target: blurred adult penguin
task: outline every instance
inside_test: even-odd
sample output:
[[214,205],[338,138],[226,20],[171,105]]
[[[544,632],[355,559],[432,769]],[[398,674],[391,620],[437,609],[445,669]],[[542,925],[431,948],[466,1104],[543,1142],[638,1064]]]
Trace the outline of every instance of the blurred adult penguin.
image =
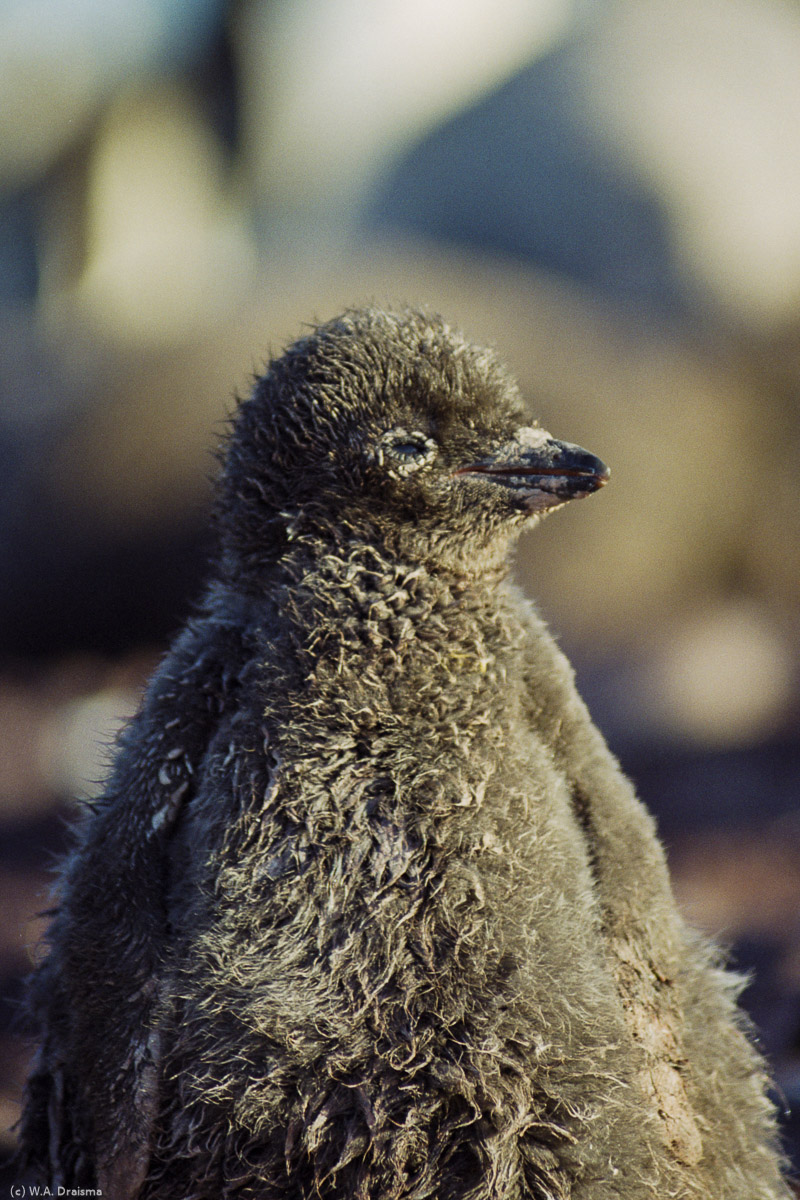
[[598,490],[609,471],[595,456],[526,423],[515,384],[490,352],[472,346],[434,315],[366,309],[321,325],[272,362],[233,423],[218,500],[219,552],[201,610],[178,637],[122,741],[106,794],[87,817],[63,878],[47,957],[34,979],[31,997],[43,1034],[29,1086],[23,1133],[24,1154],[50,1187],[100,1188],[106,1200],[213,1200],[241,1198],[396,1200],[629,1200],[659,1197],[749,1200],[786,1199],[764,1066],[748,1040],[734,1002],[740,982],[721,970],[715,949],[682,925],[653,826],[576,694],[571,669],[535,612],[508,580],[510,550],[519,532],[555,507]]

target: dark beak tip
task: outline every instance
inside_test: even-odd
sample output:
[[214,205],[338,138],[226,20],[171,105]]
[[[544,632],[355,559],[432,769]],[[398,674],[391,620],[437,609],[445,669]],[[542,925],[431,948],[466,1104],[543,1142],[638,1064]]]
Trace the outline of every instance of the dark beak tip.
[[582,495],[590,495],[604,487],[609,481],[611,473],[609,468],[598,459],[596,465],[588,472],[574,479],[575,489],[573,494],[576,498]]
[[584,497],[594,493],[607,483],[611,473],[609,467],[596,456],[579,446],[551,438],[543,444],[528,448],[511,443],[498,454],[486,460],[457,468],[454,475],[479,475],[493,480],[520,494],[538,492],[541,497],[550,496],[550,507],[570,499]]
[[577,497],[583,494],[591,494],[606,485],[611,475],[610,468],[601,459],[580,447],[576,447],[562,443],[564,452],[560,460],[556,459],[554,465],[548,469],[557,472],[559,464],[563,468],[565,477],[572,482],[573,490],[571,494]]

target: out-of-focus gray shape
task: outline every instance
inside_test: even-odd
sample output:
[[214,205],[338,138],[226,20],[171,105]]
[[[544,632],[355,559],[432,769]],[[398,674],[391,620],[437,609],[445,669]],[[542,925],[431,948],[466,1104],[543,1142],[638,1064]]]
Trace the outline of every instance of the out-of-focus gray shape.
[[557,42],[593,0],[407,0],[246,0],[236,15],[234,26],[243,97],[245,172],[269,222],[297,219],[308,228],[348,227],[367,190],[401,148]]
[[584,126],[603,152],[635,173],[662,199],[678,268],[698,304],[718,309],[717,317],[749,325],[762,332],[795,318],[800,304],[800,4],[783,0],[614,0],[605,7],[577,65],[576,91],[584,97]]
[[5,307],[21,303],[31,303],[37,294],[39,273],[36,250],[35,215],[30,189],[25,189],[4,197],[0,193],[0,306]]
[[209,44],[225,7],[224,0],[0,0],[0,307],[22,309],[33,306],[39,295],[48,207],[51,217],[61,198],[53,193],[53,183],[66,160],[88,142],[95,123],[108,99],[124,88],[188,66]]
[[42,296],[43,315],[56,322],[79,306],[101,331],[114,333],[121,342],[170,344],[230,315],[252,284],[256,250],[232,175],[226,149],[200,108],[193,90],[173,80],[162,80],[126,92],[108,104],[96,132],[86,180],[83,216],[87,256],[78,277]]
[[588,131],[576,74],[584,43],[570,42],[520,71],[515,77],[448,120],[421,140],[395,167],[375,193],[369,216],[377,227],[391,226],[477,249],[508,254],[564,276],[639,312],[669,316],[683,312],[682,292],[674,270],[665,216],[656,198],[632,169],[620,166]]
[[36,179],[67,145],[76,141],[108,96],[129,79],[187,64],[205,44],[223,8],[222,0],[5,0],[0,6],[0,188],[19,188]]

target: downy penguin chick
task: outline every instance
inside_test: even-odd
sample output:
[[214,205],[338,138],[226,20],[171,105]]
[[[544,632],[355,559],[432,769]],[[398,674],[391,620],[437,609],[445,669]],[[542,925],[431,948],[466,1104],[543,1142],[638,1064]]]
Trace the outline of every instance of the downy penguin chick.
[[28,1089],[22,1141],[28,1161],[52,1187],[100,1187],[105,1200],[312,1200],[652,1200],[775,1200],[786,1197],[763,1064],[747,1040],[734,1002],[739,984],[676,912],[655,831],[576,693],[570,667],[535,613],[508,580],[509,552],[519,532],[547,511],[598,489],[609,475],[599,459],[527,422],[513,381],[491,353],[469,344],[436,316],[366,309],[322,325],[273,361],[234,421],[218,500],[219,556],[201,610],[176,640],[123,739],[106,793],[88,817],[63,876],[48,954],[31,987],[43,1039]]

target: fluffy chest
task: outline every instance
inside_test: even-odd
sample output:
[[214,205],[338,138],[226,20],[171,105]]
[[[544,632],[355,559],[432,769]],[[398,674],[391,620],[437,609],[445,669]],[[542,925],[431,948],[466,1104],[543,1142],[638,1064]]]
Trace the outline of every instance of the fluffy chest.
[[355,578],[347,587],[328,586],[296,603],[294,649],[296,668],[290,690],[265,687],[265,716],[284,741],[293,742],[290,758],[297,758],[331,742],[350,743],[355,754],[380,760],[387,752],[430,760],[430,755],[463,758],[482,753],[489,740],[498,741],[520,705],[525,637],[513,604],[505,595],[482,589],[460,591],[418,574],[399,575]]
[[311,1063],[336,1052],[355,1071],[380,1043],[403,1060],[417,1045],[420,1071],[433,1054],[442,1063],[459,1054],[463,1029],[481,1026],[480,1038],[501,1038],[507,1016],[518,1004],[522,979],[535,978],[554,949],[541,909],[563,904],[573,912],[575,928],[594,936],[594,915],[585,859],[572,834],[568,795],[543,741],[524,719],[521,638],[512,613],[494,610],[492,616],[460,612],[445,637],[435,622],[417,625],[412,637],[364,643],[363,628],[340,664],[341,629],[302,661],[309,669],[265,688],[263,672],[236,728],[226,732],[207,764],[207,783],[194,808],[195,831],[185,828],[186,844],[209,846],[201,876],[190,888],[204,911],[178,923],[202,930],[180,952],[187,1005],[197,1001],[197,1023],[205,1024],[210,993],[217,1012],[237,1011],[253,1033],[252,1061],[270,1061],[289,1051]]
[[240,921],[294,923],[307,900],[305,928],[314,928],[318,951],[336,942],[342,922],[374,928],[382,938],[393,923],[420,911],[445,913],[439,932],[457,921],[448,899],[523,889],[538,853],[533,844],[551,820],[553,804],[567,820],[570,803],[545,745],[523,715],[523,636],[511,607],[455,606],[428,609],[426,619],[398,632],[394,615],[373,616],[367,632],[363,622],[340,623],[314,639],[289,687],[260,683],[259,698],[236,742],[232,739],[214,788],[234,801],[209,864],[218,898]]

